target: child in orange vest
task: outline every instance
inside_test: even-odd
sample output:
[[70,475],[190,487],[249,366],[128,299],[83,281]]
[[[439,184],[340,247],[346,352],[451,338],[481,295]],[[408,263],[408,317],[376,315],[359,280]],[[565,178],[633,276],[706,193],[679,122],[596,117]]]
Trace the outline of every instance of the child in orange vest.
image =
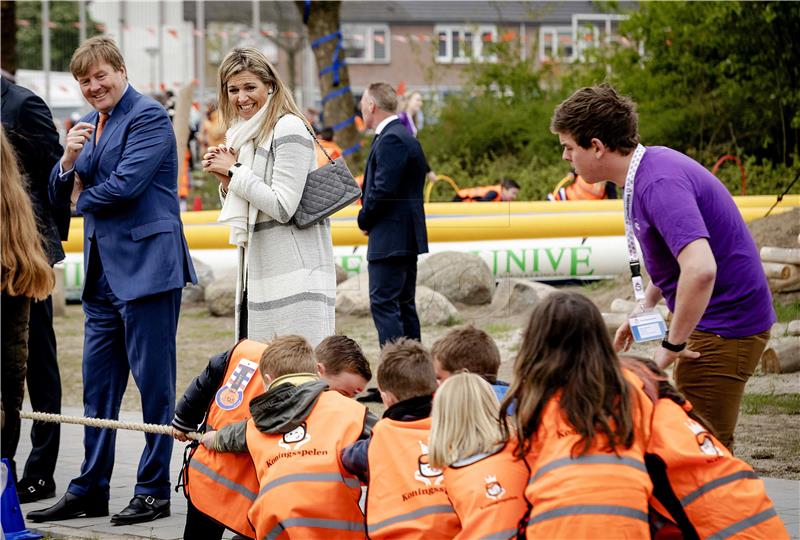
[[[330,388],[350,398],[361,391],[372,378],[370,366],[360,346],[352,339],[343,335],[334,335],[326,338],[315,348],[316,368],[321,379],[328,383]],[[231,350],[212,357],[202,374],[194,379],[177,405],[172,424],[174,437],[186,442],[185,432],[202,431],[209,410],[214,404],[216,394],[226,380],[226,370],[239,349],[251,342],[243,340]],[[187,494],[188,509],[184,533],[185,538],[201,537],[208,540],[221,539],[226,527],[244,536],[252,536],[254,532],[245,522],[244,530],[233,521],[227,521],[219,511],[218,503],[211,506],[206,510],[216,515],[210,517],[195,506]],[[245,386],[252,384],[262,388],[257,376],[254,381],[248,380]],[[181,475],[188,484],[190,470],[185,469]],[[255,478],[255,472],[251,463],[247,463],[247,469]],[[370,412],[370,423],[377,421]],[[246,513],[249,508],[248,503],[241,512]],[[218,474],[223,471],[213,470],[209,474]],[[256,390],[255,395],[261,394],[263,390]],[[230,475],[230,465],[225,472]],[[191,461],[183,466],[191,466]],[[261,344],[264,350],[267,344]],[[231,506],[236,503],[227,503]],[[183,487],[188,492],[187,486]]]
[[267,391],[250,402],[251,418],[204,434],[202,445],[216,452],[249,452],[256,469],[260,490],[247,515],[255,530],[256,538],[326,538],[361,539],[365,538],[364,519],[358,503],[361,496],[360,482],[342,467],[340,453],[345,446],[369,437],[371,431],[365,406],[334,391],[314,373],[315,365],[313,349],[302,336],[282,336],[274,339],[261,357],[259,371]]
[[385,345],[382,350],[377,379],[382,400],[387,407],[382,419],[375,425],[371,439],[359,441],[345,449],[342,455],[342,463],[347,471],[358,476],[368,487],[366,503],[367,532],[370,539],[396,538],[428,540],[451,539],[459,532],[460,526],[443,485],[442,471],[429,464],[428,445],[432,396],[436,388],[436,379],[430,355],[426,348],[415,340],[401,338]]
[[443,469],[444,485],[461,524],[461,531],[455,538],[461,540],[477,538],[507,538],[515,536],[519,522],[529,511],[524,495],[529,475],[525,462],[514,457],[515,442],[503,441],[498,421],[499,403],[490,384],[478,375],[470,373],[457,373],[446,379],[438,389],[433,401],[429,454],[431,466]]
[[501,362],[500,352],[494,340],[488,333],[471,325],[465,325],[452,329],[436,341],[431,348],[431,353],[437,380],[440,384],[454,374],[465,370],[481,376],[491,385],[498,400],[503,399],[509,387],[507,383],[498,380],[498,372]]
[[[574,293],[553,293],[534,307],[515,362],[515,378],[501,407],[500,418],[506,434],[516,433],[520,439],[514,454],[529,464],[531,477],[524,493],[532,508],[525,529],[528,538],[649,538],[648,504],[653,488],[644,462],[650,422],[642,420],[652,415],[652,403],[637,385],[638,380],[623,371],[599,311],[589,299]],[[515,416],[508,416],[506,409],[513,401],[516,405]]]

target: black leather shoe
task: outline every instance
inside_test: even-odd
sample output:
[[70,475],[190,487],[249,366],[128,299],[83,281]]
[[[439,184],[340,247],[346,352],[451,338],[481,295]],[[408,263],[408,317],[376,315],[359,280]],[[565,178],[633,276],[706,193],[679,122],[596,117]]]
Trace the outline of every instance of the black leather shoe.
[[33,502],[44,499],[55,497],[55,483],[53,479],[48,480],[41,478],[22,478],[17,485],[17,490],[19,502],[23,504]]
[[119,513],[112,516],[111,522],[116,525],[126,525],[151,521],[160,518],[170,516],[170,503],[169,499],[156,499],[152,496],[139,494],[133,497],[128,506]]
[[55,505],[43,510],[32,511],[27,514],[27,519],[34,522],[58,521],[82,517],[99,517],[108,515],[108,500],[89,496],[80,496],[67,492]]

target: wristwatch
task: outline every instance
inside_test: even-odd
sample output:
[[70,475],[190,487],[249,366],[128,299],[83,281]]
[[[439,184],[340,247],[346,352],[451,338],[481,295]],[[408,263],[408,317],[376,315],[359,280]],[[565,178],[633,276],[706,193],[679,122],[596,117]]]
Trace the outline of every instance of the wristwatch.
[[687,344],[686,342],[679,344],[672,344],[668,339],[668,335],[662,340],[661,345],[662,347],[672,352],[679,353],[686,348]]
[[231,177],[232,177],[236,169],[242,165],[241,163],[237,162],[236,162],[229,168],[228,172],[228,176]]

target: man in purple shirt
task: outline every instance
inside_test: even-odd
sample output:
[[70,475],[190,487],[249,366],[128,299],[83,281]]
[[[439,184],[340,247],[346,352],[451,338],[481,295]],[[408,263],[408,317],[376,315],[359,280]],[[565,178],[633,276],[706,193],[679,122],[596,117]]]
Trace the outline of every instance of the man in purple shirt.
[[[674,375],[679,389],[714,427],[721,441],[731,449],[739,407],[745,384],[757,365],[775,319],[771,296],[755,244],[728,190],[701,165],[682,153],[665,147],[644,147],[639,145],[638,122],[634,103],[607,85],[580,89],[556,108],[550,129],[558,135],[563,148],[563,156],[588,183],[609,180],[624,190],[628,176],[632,181],[630,221],[644,256],[644,264],[652,279],[645,289],[644,308],[652,308],[662,297],[673,314],[668,334],[655,354],[654,360],[664,369],[678,359]],[[616,332],[615,344],[616,350],[629,349],[632,340],[631,329],[627,323]]]

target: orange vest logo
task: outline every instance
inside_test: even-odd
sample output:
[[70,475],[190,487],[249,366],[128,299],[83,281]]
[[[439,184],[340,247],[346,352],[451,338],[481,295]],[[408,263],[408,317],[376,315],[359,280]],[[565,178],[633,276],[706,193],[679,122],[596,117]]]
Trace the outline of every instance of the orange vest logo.
[[243,403],[244,391],[258,369],[258,364],[246,359],[241,359],[229,378],[226,382],[217,392],[215,396],[216,405],[222,410],[229,411],[237,408]]
[[687,419],[685,423],[695,436],[699,448],[702,453],[711,456],[719,457],[723,455],[723,451],[716,446],[709,432],[699,424],[691,419]]
[[279,446],[287,450],[297,450],[311,440],[311,437],[307,430],[306,424],[304,421],[302,424],[293,430],[284,434],[278,442],[278,446]]
[[490,499],[495,501],[503,497],[506,491],[502,486],[497,480],[496,476],[490,476],[485,477],[485,493],[486,497]]
[[431,466],[429,462],[428,453],[428,446],[421,441],[418,441],[421,448],[421,454],[418,459],[418,467],[414,474],[415,479],[429,487],[433,485],[440,485],[443,481],[442,470]]

